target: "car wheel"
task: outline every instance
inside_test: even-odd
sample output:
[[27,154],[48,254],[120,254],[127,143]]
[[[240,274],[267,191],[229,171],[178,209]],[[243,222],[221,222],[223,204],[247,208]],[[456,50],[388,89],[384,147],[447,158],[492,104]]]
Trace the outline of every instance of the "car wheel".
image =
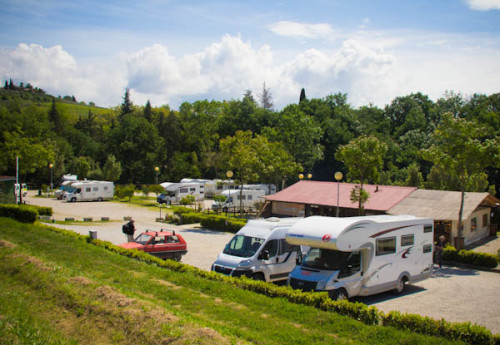
[[76,202],[76,198],[72,197],[74,198],[71,198],[71,202]]
[[260,281],[265,281],[265,277],[263,273],[261,272],[257,272],[259,273],[255,273],[252,278],[255,280]]
[[405,290],[408,281],[407,277],[403,276],[398,281],[396,285],[396,288],[393,290],[395,294],[402,294]]
[[330,293],[330,298],[333,300],[339,301],[342,300],[348,300],[348,295],[345,289],[343,288],[332,290],[334,291]]
[[102,196],[101,198],[100,196],[98,199],[99,202],[102,202],[103,200]]
[[174,260],[176,261],[180,261],[182,256],[180,253],[176,253],[174,256]]

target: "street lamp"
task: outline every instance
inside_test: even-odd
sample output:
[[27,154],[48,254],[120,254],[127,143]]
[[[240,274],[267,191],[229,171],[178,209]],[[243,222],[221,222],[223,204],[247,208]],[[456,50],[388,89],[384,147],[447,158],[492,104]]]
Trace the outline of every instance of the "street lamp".
[[[300,173],[298,176],[300,180],[303,180],[305,176],[303,175],[305,174]],[[309,173],[310,174],[307,174],[308,181],[309,180],[311,180],[312,176],[313,175]]]
[[339,217],[339,194],[340,180],[342,180],[343,176],[342,172],[336,172],[334,176],[335,180],[337,180],[338,189],[337,192],[337,206],[336,217]]
[[157,165],[154,169],[156,174],[156,180],[155,178],[156,184],[158,184],[158,180],[159,170],[160,170],[158,166]]
[[50,188],[52,191],[53,187],[53,177],[52,172],[53,164],[51,163],[49,164],[50,174]]
[[[229,186],[228,199],[232,198],[231,197],[231,186],[230,181],[233,176],[233,171],[229,170],[226,173],[226,175],[229,180],[228,182]],[[228,212],[227,214],[229,219],[229,209],[227,206],[227,212]]]

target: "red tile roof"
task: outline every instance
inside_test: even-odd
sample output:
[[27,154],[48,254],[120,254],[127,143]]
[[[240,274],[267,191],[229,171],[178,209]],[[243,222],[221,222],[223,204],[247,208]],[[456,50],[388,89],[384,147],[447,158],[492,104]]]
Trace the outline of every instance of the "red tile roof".
[[[265,200],[272,201],[276,201],[327,206],[337,206],[337,190],[340,189],[339,198],[339,206],[343,208],[358,208],[357,203],[350,202],[350,195],[351,191],[357,184],[332,182],[314,181],[299,181],[293,185],[273,195],[267,196]],[[364,185],[363,187],[370,195],[369,199],[364,205],[365,210],[387,211],[396,205],[418,188],[414,187],[389,186],[381,185]]]

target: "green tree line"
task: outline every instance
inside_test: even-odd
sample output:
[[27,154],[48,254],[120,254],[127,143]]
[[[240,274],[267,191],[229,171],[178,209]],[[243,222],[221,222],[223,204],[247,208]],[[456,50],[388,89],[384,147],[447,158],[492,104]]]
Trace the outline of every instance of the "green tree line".
[[[249,90],[241,98],[223,101],[203,100],[183,103],[176,111],[165,105],[153,108],[149,101],[144,105],[133,105],[129,90],[125,91],[121,104],[104,112],[93,106],[86,107],[87,112],[82,114],[81,105],[77,116],[60,98],[52,97],[50,102],[43,103],[20,96],[18,91],[3,90],[0,102],[0,134],[1,140],[0,175],[15,175],[15,161],[18,156],[20,179],[34,185],[47,184],[50,174],[56,179],[66,173],[77,174],[79,178],[111,180],[121,184],[152,184],[156,181],[178,181],[183,178],[224,178],[228,170],[234,171],[235,179],[242,182],[274,183],[280,187],[298,181],[298,173],[311,174],[313,180],[333,181],[335,171],[342,171],[346,180],[353,182],[416,186],[420,188],[475,191],[489,191],[496,195],[500,187],[499,163],[500,159],[500,94],[465,96],[459,93],[447,92],[435,102],[421,92],[399,97],[382,108],[370,104],[356,108],[349,104],[347,94],[338,93],[308,100],[303,89],[297,95],[297,103],[288,105],[281,110],[274,110],[270,90],[264,86],[258,102]],[[368,166],[359,165],[364,161]]]

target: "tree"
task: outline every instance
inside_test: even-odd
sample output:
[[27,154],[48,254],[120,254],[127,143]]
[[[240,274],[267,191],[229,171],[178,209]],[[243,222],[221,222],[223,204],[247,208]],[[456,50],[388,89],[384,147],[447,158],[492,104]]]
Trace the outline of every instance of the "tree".
[[306,96],[305,89],[303,88],[302,87],[299,100],[299,104],[303,101],[307,99]]
[[259,96],[260,101],[262,109],[263,108],[272,111],[274,104],[273,106],[272,96],[271,92],[269,88],[266,88],[266,85],[264,81],[262,92]]
[[[387,145],[376,138],[372,136],[362,136],[349,142],[348,144],[340,146],[335,155],[337,159],[343,162],[349,171],[349,179],[358,179],[360,182],[360,195],[363,196],[363,185],[365,181],[376,180],[378,179],[379,171],[383,163],[383,157],[387,150]],[[363,199],[361,196],[358,201],[358,208],[361,216],[363,209]]]
[[441,124],[437,127],[433,134],[434,144],[429,148],[422,151],[423,158],[431,162],[440,170],[445,172],[450,177],[442,182],[449,180],[458,182],[456,188],[461,191],[461,204],[458,219],[457,240],[455,244],[458,249],[463,249],[463,231],[462,218],[465,196],[465,192],[471,189],[478,179],[484,178],[486,168],[490,166],[496,167],[500,167],[500,138],[497,136],[493,138],[484,138],[489,133],[485,128],[474,121],[470,121],[460,118],[456,118],[450,113],[446,113],[443,117]]
[[127,87],[126,89],[123,97],[123,101],[120,107],[120,112],[118,117],[121,123],[122,120],[123,121],[124,116],[133,112],[133,104],[131,100],[130,99],[130,91]]
[[144,118],[149,121],[153,120],[152,119],[152,109],[150,101],[148,100],[144,108]]
[[119,180],[122,171],[121,164],[121,163],[116,161],[116,157],[112,154],[110,154],[107,159],[103,167],[103,176],[104,180],[114,182]]
[[52,121],[54,130],[56,133],[61,134],[63,130],[63,123],[61,115],[59,111],[56,106],[55,98],[53,98],[51,107],[49,111],[49,119]]

